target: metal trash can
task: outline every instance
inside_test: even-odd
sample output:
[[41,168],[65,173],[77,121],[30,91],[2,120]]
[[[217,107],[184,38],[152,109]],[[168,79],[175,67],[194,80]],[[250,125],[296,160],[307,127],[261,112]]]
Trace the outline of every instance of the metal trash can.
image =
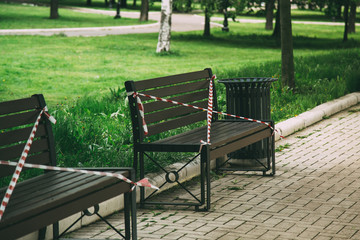
[[[271,120],[270,87],[272,82],[277,81],[275,78],[235,78],[231,79],[222,79],[217,82],[222,83],[226,86],[226,109],[227,113],[259,120]],[[265,174],[266,171],[270,170],[269,147],[269,139],[265,139],[243,148],[229,155],[230,160],[227,162],[231,167],[231,169],[225,168],[221,170],[230,170],[232,169],[248,171],[261,171]]]

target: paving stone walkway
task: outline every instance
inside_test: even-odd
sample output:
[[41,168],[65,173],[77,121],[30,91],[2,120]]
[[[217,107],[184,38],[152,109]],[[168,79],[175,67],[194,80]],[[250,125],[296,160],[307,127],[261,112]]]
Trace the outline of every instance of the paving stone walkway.
[[[360,103],[333,116],[277,142],[275,147],[279,150],[276,154],[277,174],[273,177],[264,177],[257,173],[246,174],[239,172],[222,176],[212,182],[212,209],[208,212],[196,212],[192,209],[178,210],[180,209],[166,210],[162,209],[152,210],[138,209],[138,239],[163,239],[186,240],[204,239],[219,240],[252,239],[360,239]],[[119,237],[101,221],[71,233],[68,237],[77,238],[88,238],[99,239],[106,238],[115,239]],[[121,213],[106,218],[120,227],[122,218]],[[172,197],[182,197],[175,192]]]

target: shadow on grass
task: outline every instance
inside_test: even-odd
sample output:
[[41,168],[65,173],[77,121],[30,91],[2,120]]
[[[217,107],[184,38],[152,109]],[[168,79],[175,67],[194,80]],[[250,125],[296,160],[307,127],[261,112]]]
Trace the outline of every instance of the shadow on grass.
[[[231,34],[227,34],[226,36],[221,33],[216,33],[210,37],[206,37],[202,35],[193,33],[195,34],[180,34],[172,36],[172,39],[178,41],[191,41],[195,42],[199,41],[211,45],[230,47],[245,48],[254,48],[275,49],[281,47],[280,40],[268,35],[253,34],[249,35]],[[360,41],[352,39],[350,39],[346,42],[344,42],[340,39],[320,38],[300,36],[293,36],[294,49],[313,49],[317,50],[338,49],[345,49],[358,48],[360,45]]]

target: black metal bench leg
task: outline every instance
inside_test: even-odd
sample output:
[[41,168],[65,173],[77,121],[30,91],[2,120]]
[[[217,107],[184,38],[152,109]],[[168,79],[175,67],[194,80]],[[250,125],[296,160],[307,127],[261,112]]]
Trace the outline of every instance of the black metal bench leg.
[[135,193],[136,193],[134,190],[131,202],[131,213],[132,229],[132,238],[133,240],[137,240],[137,218],[136,201],[136,197]]
[[41,229],[38,231],[38,240],[44,240],[45,239],[47,227],[45,227]]
[[[210,150],[209,145],[205,145],[202,147],[201,154],[201,166],[205,165],[205,171],[202,166],[201,173],[201,199],[203,200],[205,196],[204,190],[206,192],[206,207],[203,209],[207,211],[210,210],[211,202],[211,196],[210,187],[211,189],[210,182]],[[205,186],[203,185],[206,185],[206,191],[205,190]]]
[[[140,172],[140,179],[143,179],[145,177],[144,166],[144,154],[143,152],[139,152]],[[145,194],[145,190],[144,188],[140,188],[140,207],[143,208],[144,208]]]
[[271,139],[271,145],[272,161],[272,172],[274,176],[276,172],[275,161],[275,136],[273,135]]
[[130,204],[131,206],[130,200],[131,196],[130,193],[125,193],[124,196],[124,216],[125,234],[125,238],[126,240],[130,240],[131,239],[130,234],[130,230],[131,226],[130,221]]
[[53,224],[53,239],[58,239],[59,237],[59,222],[57,222]]
[[[131,217],[132,237],[132,240],[137,240],[137,217],[136,200],[136,189],[130,193]],[[135,179],[136,177],[135,171],[132,171],[131,176],[133,177],[130,179]]]

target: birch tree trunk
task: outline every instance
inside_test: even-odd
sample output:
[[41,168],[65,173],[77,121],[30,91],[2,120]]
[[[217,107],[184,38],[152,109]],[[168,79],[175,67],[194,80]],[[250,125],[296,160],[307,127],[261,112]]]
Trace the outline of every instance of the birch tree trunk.
[[172,0],[162,0],[161,9],[161,20],[159,34],[157,47],[156,52],[158,53],[164,51],[170,51],[170,47],[171,29],[171,24],[172,4]]

